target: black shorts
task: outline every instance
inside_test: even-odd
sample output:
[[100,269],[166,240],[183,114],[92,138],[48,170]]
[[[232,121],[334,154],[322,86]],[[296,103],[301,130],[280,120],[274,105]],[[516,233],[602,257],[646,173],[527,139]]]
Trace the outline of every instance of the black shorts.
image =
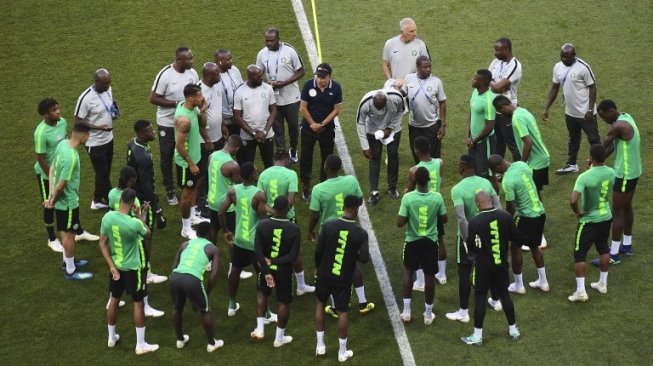
[[193,175],[189,167],[184,168],[176,164],[177,178],[177,183],[180,188],[184,189],[189,189],[194,190],[196,187],[201,175],[201,171],[199,175]]
[[445,235],[444,225],[440,220],[436,218],[437,222],[437,226],[438,238],[443,238]]
[[520,216],[515,216],[515,223],[519,232],[520,232],[525,239],[514,241],[514,245],[527,246],[532,249],[537,248],[541,244],[546,218],[546,214],[541,215],[533,218]]
[[465,245],[464,241],[465,240],[459,236],[461,235],[457,235],[456,256],[456,263],[460,265],[466,265],[470,266],[474,263],[469,259],[466,251],[464,245]]
[[202,313],[206,313],[210,311],[208,301],[208,297],[202,281],[196,277],[190,274],[173,272],[170,278],[170,292],[173,305],[176,310],[181,313],[185,305],[186,299],[189,299],[194,310]]
[[55,213],[57,225],[57,230],[64,232],[76,232],[80,225],[79,216],[79,207],[74,209],[69,209],[65,210],[55,209]]
[[538,192],[542,191],[544,185],[548,185],[549,183],[549,168],[548,166],[546,167],[541,169],[533,170],[533,180],[535,184],[536,188]]
[[475,292],[484,294],[487,294],[488,290],[493,289],[493,293],[499,294],[498,290],[506,291],[510,283],[508,266],[500,267],[492,266],[488,268],[479,266],[475,266],[473,272]]
[[253,250],[245,249],[237,245],[234,245],[233,248],[231,262],[233,266],[237,268],[242,269],[248,266],[248,265],[253,264],[258,272],[258,270]]
[[485,178],[487,178],[493,174],[489,168],[488,159],[491,154],[492,148],[490,138],[489,136],[482,140],[472,147],[468,149],[468,154],[474,158],[476,175]]
[[608,254],[610,250],[608,243],[612,220],[612,219],[596,223],[579,223],[577,228],[576,235],[574,254],[575,263],[585,262],[587,253],[592,246],[594,244],[599,255]]
[[36,174],[37,182],[38,183],[39,195],[42,203],[48,199],[49,193],[49,181],[48,179],[44,179],[40,174]]
[[629,179],[631,180],[625,180],[622,178],[616,178],[614,184],[613,188],[613,192],[619,192],[626,193],[635,191],[638,181],[639,178]]
[[[270,273],[273,275],[275,283],[274,289],[276,293],[276,298],[278,303],[289,304],[292,302],[292,271],[283,272],[271,271]],[[263,274],[259,272],[258,279],[258,289],[268,298],[271,294],[273,289],[267,286],[267,283]]]
[[143,301],[143,299],[147,294],[146,280],[147,274],[147,269],[143,268],[138,270],[119,270],[120,274],[120,278],[116,281],[114,281],[111,274],[109,274],[109,290],[113,298],[120,298],[124,292],[131,297],[134,302],[138,302]]
[[411,271],[415,271],[420,268],[423,270],[426,275],[433,275],[438,272],[438,243],[428,238],[422,238],[415,241],[404,243],[403,256],[403,262],[405,267]]
[[326,284],[321,283],[319,276],[316,281],[316,288],[315,293],[318,300],[322,303],[326,304],[329,297],[333,296],[335,308],[336,312],[349,312],[349,304],[351,296],[351,286],[344,287],[338,286],[333,286]]
[[[226,220],[227,228],[231,233],[235,232],[236,221],[235,218],[235,211],[227,211],[225,215]],[[210,222],[217,234],[221,228],[219,222],[218,216],[218,212],[210,209]]]

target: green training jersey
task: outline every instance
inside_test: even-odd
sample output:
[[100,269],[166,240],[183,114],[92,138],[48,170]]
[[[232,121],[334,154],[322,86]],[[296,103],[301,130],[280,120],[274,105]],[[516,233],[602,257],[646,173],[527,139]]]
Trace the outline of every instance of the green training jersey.
[[[470,134],[472,138],[479,136],[485,127],[485,121],[488,120],[494,121],[495,119],[496,111],[493,105],[494,94],[489,90],[480,95],[477,89],[474,89],[470,101]],[[495,131],[491,130],[489,136],[493,135]]]
[[512,120],[512,127],[515,138],[520,154],[523,154],[523,143],[522,138],[529,135],[532,142],[532,148],[527,163],[532,169],[537,170],[545,168],[549,166],[549,154],[538,129],[536,120],[530,112],[523,108],[517,107],[513,113]]
[[406,242],[412,242],[425,237],[436,242],[438,237],[437,224],[438,216],[442,216],[446,214],[446,210],[443,199],[440,193],[431,191],[425,193],[415,190],[405,194],[402,198],[398,214],[400,216],[409,218],[405,233],[406,235]]
[[[228,190],[233,184],[231,178],[227,178],[221,173],[221,169],[224,164],[234,161],[231,155],[223,151],[219,150],[211,154],[208,169],[208,184],[207,203],[210,209],[217,212],[225,199]],[[227,211],[231,212],[234,211],[234,207],[232,204]]]
[[[184,145],[184,147],[190,158],[195,164],[198,164],[201,158],[201,141],[199,129],[199,119],[197,111],[194,108],[190,110],[184,107],[184,102],[182,101],[177,105],[174,117],[175,119],[180,116],[186,116],[190,121],[190,127],[188,131]],[[182,158],[178,151],[175,148],[174,155],[175,163],[184,168],[188,168],[188,163],[184,160]],[[177,130],[175,126],[175,142],[177,138]]]
[[581,207],[585,214],[578,219],[582,223],[595,223],[605,221],[612,218],[612,214],[610,204],[610,195],[612,191],[615,179],[615,172],[612,168],[605,166],[595,166],[578,176],[573,190],[581,194]]
[[[67,123],[65,119],[61,118],[60,119],[55,126],[48,125],[44,120],[39,123],[34,133],[35,153],[38,154],[45,154],[46,162],[49,167],[52,164],[58,144],[66,137]],[[35,172],[40,175],[43,179],[48,180],[49,172],[44,172],[37,160],[34,166]]]
[[66,181],[66,186],[55,203],[55,208],[59,210],[65,210],[79,208],[80,165],[78,151],[71,147],[68,140],[63,140],[58,144],[53,161],[54,171],[54,188],[61,180]]
[[641,176],[642,170],[640,151],[640,136],[638,128],[632,116],[626,113],[623,113],[619,116],[618,121],[623,121],[628,123],[633,129],[633,138],[629,141],[625,141],[617,137],[614,141],[614,149],[616,154],[614,162],[614,169],[618,178],[623,178],[625,185],[625,180],[629,180],[637,178]]
[[[120,201],[122,193],[123,190],[117,187],[115,187],[109,192],[108,197],[108,205],[110,210],[118,211],[120,207]],[[140,202],[138,198],[136,196],[134,203],[136,207],[140,207]],[[130,210],[130,214],[133,218],[134,215],[133,211]]]
[[465,216],[468,222],[479,212],[475,202],[475,197],[478,192],[483,191],[488,193],[492,197],[496,197],[496,193],[493,188],[489,180],[474,175],[469,177],[464,178],[451,189],[451,196],[454,206],[454,207],[462,205],[464,206]]
[[[288,196],[289,193],[298,193],[298,178],[296,172],[284,166],[271,166],[263,171],[259,176],[258,181],[258,188],[264,191],[269,206],[272,207],[275,199],[279,196]],[[295,216],[294,206],[289,208],[288,219],[293,220]]]
[[107,235],[112,259],[117,269],[125,271],[130,270],[136,270],[144,268],[146,263],[145,254],[142,241],[147,232],[145,225],[139,220],[133,217],[121,213],[117,211],[110,211],[103,216],[101,223],[100,235]]
[[438,158],[435,158],[428,162],[421,161],[414,167],[418,168],[421,167],[425,167],[429,171],[430,181],[430,190],[433,192],[440,192],[441,182],[441,168],[442,160]]
[[203,275],[209,262],[209,259],[204,250],[207,245],[213,245],[210,241],[204,238],[199,237],[195,239],[189,240],[187,246],[181,253],[178,266],[172,272],[192,275],[202,281],[203,281]]
[[538,196],[535,184],[532,177],[532,170],[526,163],[519,161],[511,164],[504,174],[502,180],[502,188],[505,193],[505,198],[507,202],[514,201],[515,203],[517,215],[530,218],[538,217],[545,213],[544,207]]
[[243,249],[254,250],[255,242],[255,235],[256,229],[259,219],[257,211],[253,209],[252,204],[253,198],[260,189],[252,185],[246,186],[242,184],[237,184],[232,187],[234,187],[236,198],[235,209],[236,221],[235,244]]
[[309,209],[320,213],[320,226],[329,219],[338,218],[344,214],[344,200],[346,196],[353,195],[359,197],[363,196],[360,186],[357,180],[354,176],[347,175],[330,178],[314,186],[312,191]]

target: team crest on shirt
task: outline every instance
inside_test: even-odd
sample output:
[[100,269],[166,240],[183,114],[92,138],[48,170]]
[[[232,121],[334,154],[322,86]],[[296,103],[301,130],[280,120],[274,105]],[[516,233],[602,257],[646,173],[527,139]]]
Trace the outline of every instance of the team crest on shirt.
[[268,98],[267,97],[267,93],[266,92],[262,92],[261,94],[261,98],[264,99]]
[[576,79],[576,74],[575,73],[571,73],[570,78],[570,79],[574,80],[572,79]]
[[64,135],[59,135],[56,137],[57,141],[60,141],[64,139]]
[[417,56],[417,52],[418,51],[414,50],[412,51],[411,52],[412,57],[413,56]]
[[310,89],[309,92],[309,96],[314,97],[318,94],[317,93],[315,89]]
[[191,187],[195,184],[194,183],[192,180],[189,180],[186,182],[186,186]]
[[283,56],[280,60],[281,63],[284,64],[286,63],[286,58],[284,57]]
[[426,90],[429,92],[431,92],[433,90],[432,86],[427,86]]

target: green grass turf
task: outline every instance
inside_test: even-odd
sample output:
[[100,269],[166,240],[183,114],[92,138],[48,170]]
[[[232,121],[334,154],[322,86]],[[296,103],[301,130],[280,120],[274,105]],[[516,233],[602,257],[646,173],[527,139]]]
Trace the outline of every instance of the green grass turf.
[[[290,2],[226,2],[198,1],[190,3],[141,1],[102,3],[51,1],[3,1],[0,43],[6,54],[0,58],[0,98],[2,171],[8,178],[3,188],[0,232],[7,250],[2,250],[0,292],[3,308],[0,354],[2,364],[179,364],[239,363],[314,364],[313,296],[294,299],[288,331],[296,340],[284,349],[272,350],[273,327],[268,326],[265,344],[253,344],[248,334],[254,326],[254,280],[243,280],[240,291],[241,313],[235,318],[226,318],[227,299],[223,257],[219,285],[211,295],[218,336],[226,341],[225,349],[210,355],[204,351],[204,337],[196,314],[186,311],[186,331],[192,338],[188,348],[178,352],[174,347],[167,283],[150,286],[151,304],[167,312],[166,317],[148,321],[147,340],[162,345],[162,350],[139,359],[133,355],[134,334],[129,307],[120,311],[118,330],[123,338],[115,350],[106,350],[106,267],[95,243],[79,243],[76,257],[89,259],[96,279],[81,283],[65,282],[58,267],[61,258],[46,247],[33,170],[33,131],[39,119],[35,106],[44,96],[54,96],[60,103],[64,117],[72,121],[76,98],[92,81],[93,70],[105,66],[113,75],[114,95],[123,112],[115,131],[116,151],[113,176],[115,183],[134,119],[155,117],[155,108],[147,100],[156,73],[173,59],[174,49],[183,44],[193,48],[197,71],[217,47],[229,47],[242,71],[263,45],[263,30],[272,24],[280,27],[282,39],[294,45],[308,62]],[[417,321],[406,326],[417,364],[494,364],[504,361],[532,364],[568,364],[590,360],[600,364],[643,364],[651,353],[645,345],[651,295],[648,239],[652,233],[645,205],[651,196],[646,172],[636,194],[635,255],[610,271],[608,295],[599,295],[589,288],[590,302],[570,305],[565,298],[574,288],[571,254],[575,221],[567,202],[574,178],[550,175],[551,183],[544,191],[547,218],[546,234],[550,246],[545,255],[552,292],[545,295],[529,289],[526,295],[514,296],[519,326],[524,337],[516,344],[508,340],[503,314],[487,313],[483,348],[465,347],[457,338],[471,332],[471,324],[465,325],[446,320],[443,313],[457,309],[457,284],[452,254],[455,225],[448,191],[459,179],[453,163],[465,150],[462,140],[473,72],[490,64],[494,39],[506,35],[513,40],[514,55],[522,62],[524,73],[520,90],[520,103],[540,118],[560,44],[573,41],[580,57],[590,63],[598,79],[598,98],[612,98],[639,122],[645,171],[651,162],[646,98],[652,81],[644,66],[650,64],[653,7],[650,1],[589,4],[580,1],[524,3],[498,6],[479,1],[395,2],[386,0],[373,2],[318,2],[323,59],[331,63],[345,93],[341,121],[363,189],[367,191],[367,165],[360,152],[354,129],[355,108],[363,93],[382,86],[381,51],[386,39],[397,34],[399,18],[412,15],[434,58],[434,73],[443,80],[448,99],[448,133],[443,149],[446,169],[442,188],[450,215],[446,241],[450,254],[447,285],[437,287],[435,312],[438,318],[429,329]],[[372,267],[365,268],[368,299],[377,303],[377,311],[364,318],[353,314],[350,330],[350,344],[356,353],[351,364],[399,364],[400,357]],[[403,232],[393,227],[399,202],[384,197],[370,212],[399,304]],[[178,209],[163,204],[170,227],[155,233],[155,272],[169,274],[171,260],[181,240]],[[567,134],[563,122],[563,110],[558,99],[552,111],[551,122],[539,124],[555,170],[565,162]],[[97,234],[102,213],[88,210],[93,188],[92,168],[86,153],[82,151],[81,219],[86,229]],[[327,333],[328,358],[316,364],[333,364],[337,347],[335,323],[328,320]],[[407,136],[403,136],[400,188],[410,161]],[[303,242],[307,273],[312,272],[312,243]],[[525,282],[535,278],[532,261],[525,259]],[[297,204],[301,227],[306,228],[306,204]],[[422,307],[421,294],[414,295],[413,313],[418,317]],[[587,283],[596,279],[598,270],[589,268]],[[587,146],[582,143],[580,161],[587,155]],[[304,2],[310,20],[310,2]],[[600,121],[602,136],[607,126]]]

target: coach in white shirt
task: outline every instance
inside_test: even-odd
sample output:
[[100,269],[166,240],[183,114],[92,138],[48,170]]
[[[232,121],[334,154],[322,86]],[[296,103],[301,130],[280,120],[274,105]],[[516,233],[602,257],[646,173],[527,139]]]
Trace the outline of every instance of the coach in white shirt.
[[430,59],[425,55],[417,57],[416,66],[417,72],[408,74],[405,79],[402,90],[408,101],[408,105],[411,112],[409,122],[409,139],[410,149],[416,164],[420,161],[414,151],[414,142],[417,137],[422,136],[427,138],[430,143],[430,156],[434,158],[439,158],[441,151],[441,141],[444,137],[446,132],[446,97],[441,80],[435,76],[431,74],[432,66]]
[[233,58],[232,54],[228,49],[220,48],[215,52],[215,62],[220,70],[220,86],[222,89],[222,116],[223,122],[227,129],[229,134],[239,134],[240,130],[233,118],[233,110],[234,94],[235,90],[243,84],[243,80],[239,70],[233,63]]
[[111,77],[107,69],[100,69],[95,72],[94,83],[79,96],[75,110],[75,122],[85,122],[91,126],[91,132],[88,140],[85,145],[95,172],[95,186],[91,209],[95,210],[107,208],[108,194],[112,187],[110,179],[113,154],[113,120],[119,117],[118,105],[114,103],[111,85]]
[[260,50],[257,56],[256,65],[264,71],[268,81],[274,90],[274,95],[277,105],[277,111],[274,123],[274,141],[277,151],[286,149],[284,125],[284,118],[288,124],[290,147],[289,155],[292,163],[298,163],[297,152],[299,133],[298,122],[299,118],[300,92],[297,82],[305,73],[302,60],[295,48],[285,42],[280,42],[278,28],[268,28],[265,33],[265,39],[266,47]]
[[398,35],[387,40],[383,49],[383,70],[387,79],[392,80],[391,85],[397,89],[403,88],[404,79],[407,74],[416,72],[416,60],[418,56],[427,56],[430,60],[430,55],[427,46],[421,39],[417,37],[417,29],[415,21],[410,18],[403,18],[399,24],[401,33]]
[[172,173],[172,167],[175,148],[174,116],[177,103],[185,99],[183,93],[184,87],[190,83],[196,84],[199,80],[197,72],[192,69],[193,59],[192,51],[186,47],[181,47],[176,50],[176,57],[175,62],[164,67],[156,76],[150,96],[150,102],[157,106],[157,112],[156,119],[158,127],[160,155],[160,164],[163,181],[166,191],[167,200],[170,205],[178,205]]
[[580,147],[581,135],[581,130],[585,132],[590,145],[600,143],[596,114],[596,81],[589,64],[576,56],[575,48],[571,43],[566,43],[561,47],[560,56],[560,62],[556,63],[553,69],[553,77],[544,112],[542,116],[544,121],[548,121],[551,106],[555,100],[562,83],[562,87],[565,107],[565,120],[569,135],[568,152],[568,159],[565,166],[557,170],[556,174],[578,173],[577,156]]
[[241,130],[240,135],[243,140],[243,145],[239,150],[237,156],[237,163],[254,162],[257,145],[264,167],[267,168],[273,165],[273,138],[275,134],[273,128],[276,112],[276,106],[275,93],[271,85],[263,82],[263,70],[256,65],[249,65],[246,72],[248,80],[236,90],[234,97],[234,106],[233,115]]

